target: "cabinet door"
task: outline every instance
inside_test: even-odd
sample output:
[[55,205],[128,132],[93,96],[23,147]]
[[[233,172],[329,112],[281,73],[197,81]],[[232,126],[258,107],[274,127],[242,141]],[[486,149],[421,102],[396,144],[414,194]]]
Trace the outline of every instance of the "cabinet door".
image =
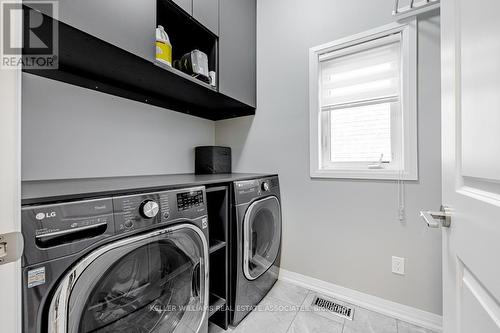
[[219,90],[224,94],[254,107],[256,106],[256,0],[220,0],[219,45]]
[[83,1],[75,0],[59,0],[59,20],[72,26],[146,59],[153,61],[155,58],[155,39],[156,17],[156,0],[132,0],[128,1],[118,0],[87,0]]
[[[172,0],[172,1],[185,11],[191,15],[193,14],[193,0]],[[204,0],[199,0],[202,1]]]
[[215,34],[218,35],[219,25],[219,0],[193,0],[193,17]]

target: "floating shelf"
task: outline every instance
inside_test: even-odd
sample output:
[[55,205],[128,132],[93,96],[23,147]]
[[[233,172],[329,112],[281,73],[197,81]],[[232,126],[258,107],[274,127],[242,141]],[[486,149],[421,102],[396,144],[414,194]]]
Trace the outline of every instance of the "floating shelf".
[[218,250],[222,249],[226,246],[226,242],[217,240],[214,240],[214,243],[210,245],[209,252],[209,253],[213,253],[217,251]]
[[169,71],[176,75],[178,75],[197,84],[198,84],[212,90],[217,91],[217,88],[196,78],[185,73],[177,69],[157,61],[153,63],[166,71]]
[[58,24],[59,36],[59,69],[23,69],[24,72],[64,82],[78,86],[176,111],[211,120],[218,120],[255,114],[255,108],[220,93],[214,88],[174,69],[165,69],[147,60],[66,24],[44,15],[46,19],[54,20]]
[[223,309],[226,304],[226,300],[220,297],[215,294],[212,293],[211,292],[209,301],[210,305],[209,314],[209,318],[213,315],[218,311],[222,309]]

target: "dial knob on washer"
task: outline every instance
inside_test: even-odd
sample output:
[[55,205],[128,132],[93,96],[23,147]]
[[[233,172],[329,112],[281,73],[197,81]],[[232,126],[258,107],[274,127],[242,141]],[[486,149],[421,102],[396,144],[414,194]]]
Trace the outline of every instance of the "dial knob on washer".
[[158,203],[153,200],[146,200],[141,204],[140,211],[141,215],[145,216],[144,217],[149,219],[154,217],[158,214],[159,210],[159,206]]
[[268,182],[263,182],[261,186],[262,190],[266,192],[270,190],[270,186],[269,186]]

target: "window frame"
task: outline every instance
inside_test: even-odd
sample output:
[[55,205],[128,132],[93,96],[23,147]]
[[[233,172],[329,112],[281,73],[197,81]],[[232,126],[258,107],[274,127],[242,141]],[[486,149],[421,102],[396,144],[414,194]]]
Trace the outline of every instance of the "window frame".
[[[309,53],[309,93],[310,103],[309,107],[310,119],[310,178],[332,178],[355,179],[418,180],[417,121],[417,22],[415,18],[404,23],[394,23],[331,42],[310,48]],[[373,46],[377,39],[400,33],[401,39],[401,69],[400,110],[399,114],[402,119],[399,147],[403,154],[393,154],[396,159],[402,158],[403,169],[398,168],[393,162],[392,166],[379,169],[369,169],[367,163],[332,163],[329,169],[322,168],[323,161],[321,151],[324,146],[325,138],[322,134],[322,113],[320,105],[320,57],[330,53],[340,54],[345,51],[352,53],[357,49],[361,51]],[[391,111],[391,119],[395,118]]]

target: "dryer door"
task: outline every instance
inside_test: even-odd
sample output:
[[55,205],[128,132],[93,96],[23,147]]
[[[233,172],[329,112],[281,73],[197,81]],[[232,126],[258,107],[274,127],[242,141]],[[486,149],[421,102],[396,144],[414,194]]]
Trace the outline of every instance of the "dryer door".
[[49,311],[48,332],[61,333],[116,332],[198,332],[206,319],[208,307],[208,245],[203,232],[192,224],[183,224],[120,240],[100,248],[83,258],[62,280],[51,303]]
[[276,197],[272,196],[253,202],[248,208],[243,221],[243,270],[246,278],[250,280],[255,280],[269,269],[273,264],[279,253],[281,237],[281,218],[280,203]]

